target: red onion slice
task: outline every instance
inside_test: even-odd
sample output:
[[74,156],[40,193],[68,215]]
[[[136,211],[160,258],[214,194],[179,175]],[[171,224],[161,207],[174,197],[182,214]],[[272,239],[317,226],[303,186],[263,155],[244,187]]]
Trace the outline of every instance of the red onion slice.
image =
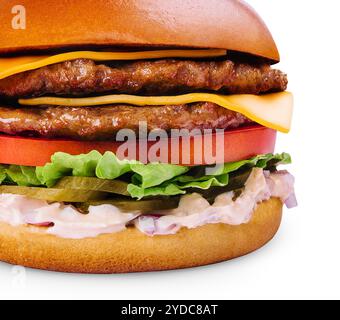
[[285,204],[289,210],[290,209],[297,207],[298,205],[297,199],[295,193],[292,193],[289,197],[285,202]]

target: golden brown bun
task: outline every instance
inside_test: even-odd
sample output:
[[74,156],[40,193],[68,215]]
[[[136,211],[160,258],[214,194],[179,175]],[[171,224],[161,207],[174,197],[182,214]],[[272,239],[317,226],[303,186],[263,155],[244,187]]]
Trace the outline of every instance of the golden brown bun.
[[42,228],[26,227],[14,227],[0,222],[0,260],[13,264],[42,269],[66,272],[89,273],[119,273],[166,270],[184,268],[206,265],[231,259],[247,254],[259,248],[268,242],[276,233],[280,225],[282,214],[282,204],[280,200],[274,198],[258,206],[251,222],[242,226],[216,225],[208,225],[192,230],[184,229],[175,235],[150,237],[143,234],[134,227],[120,233],[100,236],[96,238],[77,240],[62,239],[45,233]]
[[18,0],[9,0],[1,2],[0,19],[0,53],[37,49],[56,48],[68,46],[91,45],[150,47],[172,47],[217,48],[239,51],[267,58],[274,61],[279,61],[279,53],[271,35],[264,23],[251,7],[239,0],[132,0],[128,1],[86,0],[77,1],[61,0],[57,1],[39,0],[23,0],[19,2],[26,7],[27,25],[25,30],[14,30],[11,23],[14,16],[11,12],[13,6],[18,5]]

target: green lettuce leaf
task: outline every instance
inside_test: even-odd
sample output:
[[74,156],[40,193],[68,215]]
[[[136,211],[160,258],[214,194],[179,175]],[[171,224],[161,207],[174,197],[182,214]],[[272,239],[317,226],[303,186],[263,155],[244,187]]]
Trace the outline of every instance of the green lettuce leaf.
[[138,161],[120,160],[116,157],[114,153],[110,152],[106,152],[99,160],[96,165],[95,171],[94,175],[102,179],[108,179],[112,180],[132,171],[131,166],[139,163]]
[[155,187],[147,188],[146,189],[133,184],[130,184],[127,189],[129,193],[132,197],[137,199],[140,200],[146,197],[157,196],[170,196],[183,195],[187,193],[174,184],[169,183],[171,184],[167,184],[160,186]]
[[168,164],[146,164],[148,165],[140,164],[135,164],[131,166],[131,170],[135,173],[132,178],[132,183],[141,187],[145,189],[152,187],[158,186],[165,182],[170,180],[176,177],[184,174],[189,171],[188,167],[172,165]]
[[6,180],[7,176],[6,171],[6,167],[4,165],[0,165],[0,184],[1,184]]
[[[128,191],[132,197],[140,199],[150,195],[178,195],[183,194],[183,191],[187,189],[194,189],[207,190],[213,187],[226,187],[229,183],[229,174],[236,172],[239,170],[248,170],[255,167],[266,169],[272,169],[279,165],[291,163],[291,158],[289,154],[285,153],[275,155],[271,154],[261,155],[248,160],[224,164],[215,168],[209,167],[199,167],[191,170],[196,175],[181,175],[167,182],[160,187],[144,188],[141,186],[128,187]],[[166,194],[168,187],[172,194]],[[205,174],[209,168],[209,174]]]
[[19,186],[41,186],[41,182],[38,178],[36,174],[36,168],[34,167],[29,167],[12,165],[5,169],[5,173],[7,174],[6,180],[13,183],[13,184],[17,184]]
[[47,187],[51,187],[61,178],[67,176],[94,177],[96,176],[96,170],[99,162],[103,156],[97,151],[93,151],[87,154],[77,155],[75,156],[64,153],[59,152],[53,155],[51,159],[51,163],[47,164],[43,167],[36,167],[36,174],[42,185],[46,185]]
[[96,151],[93,151],[89,153],[75,156],[60,152],[52,155],[51,162],[42,167],[8,166],[4,165],[0,165],[0,184],[7,183],[20,186],[41,187],[46,187],[51,188],[62,178],[67,176],[84,177],[93,177],[101,179],[113,180],[122,178],[129,183],[128,187],[128,191],[131,197],[138,199],[153,196],[171,196],[184,194],[190,189],[196,189],[207,190],[213,187],[226,187],[229,183],[229,175],[239,172],[243,172],[252,168],[257,167],[271,170],[282,164],[287,164],[291,163],[291,159],[289,155],[285,153],[276,155],[271,154],[258,156],[251,159],[237,162],[229,163],[215,167],[203,166],[193,168],[168,164],[151,163],[146,165],[137,161],[124,160],[120,160],[111,152],[107,152],[103,155]]

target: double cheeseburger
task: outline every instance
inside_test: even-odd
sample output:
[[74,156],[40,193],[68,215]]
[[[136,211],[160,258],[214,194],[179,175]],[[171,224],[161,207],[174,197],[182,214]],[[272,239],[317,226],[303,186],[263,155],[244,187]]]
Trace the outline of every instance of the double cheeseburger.
[[[295,206],[294,179],[288,172],[279,170],[277,166],[291,163],[287,153],[274,154],[276,131],[289,133],[293,106],[292,94],[287,91],[287,76],[271,66],[280,60],[277,48],[269,31],[258,15],[241,0],[199,0],[71,1],[21,0],[22,7],[12,13],[16,2],[11,0],[1,5],[0,19],[0,260],[13,264],[55,271],[89,273],[113,273],[164,270],[199,266],[223,261],[247,254],[266,244],[275,234],[279,227],[284,203],[289,207]],[[20,29],[20,19],[26,24]],[[19,27],[13,27],[14,18]]]

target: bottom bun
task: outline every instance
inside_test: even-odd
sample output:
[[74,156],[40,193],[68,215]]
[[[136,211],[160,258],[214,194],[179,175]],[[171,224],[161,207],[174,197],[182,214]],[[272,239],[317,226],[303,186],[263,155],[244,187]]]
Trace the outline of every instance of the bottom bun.
[[148,237],[133,227],[119,233],[100,236],[96,238],[77,240],[64,239],[46,234],[46,229],[28,226],[14,227],[4,223],[0,223],[0,260],[17,265],[40,269],[64,272],[85,273],[120,273],[167,270],[194,267],[225,261],[250,253],[261,247],[274,237],[280,225],[282,216],[282,201],[273,198],[258,206],[250,223],[238,226],[233,226],[221,224],[208,225],[195,229],[183,229],[175,235]]

